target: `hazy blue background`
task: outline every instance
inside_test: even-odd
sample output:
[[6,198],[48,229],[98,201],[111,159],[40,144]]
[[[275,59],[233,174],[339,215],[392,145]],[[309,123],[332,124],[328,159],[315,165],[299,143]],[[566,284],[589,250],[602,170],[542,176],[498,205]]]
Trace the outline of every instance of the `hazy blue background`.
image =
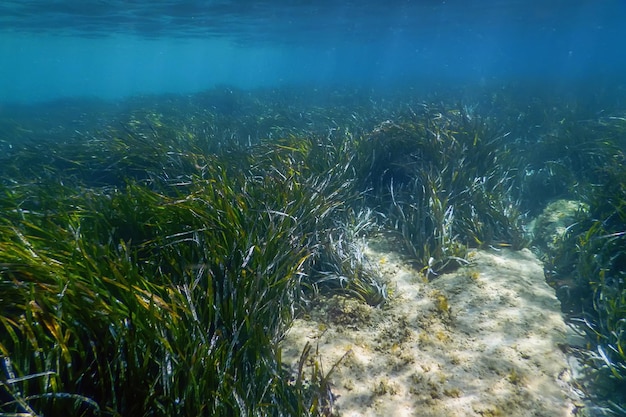
[[3,0],[0,6],[0,102],[33,102],[63,97],[90,96],[118,98],[140,93],[185,93],[199,91],[223,84],[246,88],[292,84],[325,85],[395,86],[405,84],[489,83],[502,80],[540,80],[574,86],[587,80],[623,83],[626,76],[626,1],[615,0],[599,1],[477,1],[457,0],[435,1],[229,1],[108,1]]

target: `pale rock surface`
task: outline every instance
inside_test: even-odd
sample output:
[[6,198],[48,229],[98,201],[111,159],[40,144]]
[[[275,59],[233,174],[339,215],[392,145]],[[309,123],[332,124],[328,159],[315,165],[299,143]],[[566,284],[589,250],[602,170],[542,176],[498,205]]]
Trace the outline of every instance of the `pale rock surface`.
[[336,412],[343,417],[383,416],[388,417],[419,416],[447,417],[538,416],[554,417],[575,415],[577,397],[570,384],[570,370],[562,348],[567,341],[568,329],[563,320],[554,290],[546,284],[541,264],[529,250],[477,250],[469,253],[470,264],[451,273],[439,275],[429,282],[401,256],[390,249],[391,244],[380,238],[369,242],[365,250],[370,260],[377,265],[391,289],[390,301],[383,308],[374,308],[344,297],[334,297],[319,305],[305,318],[296,320],[283,343],[283,360],[295,366],[307,341],[318,349],[319,359],[326,372],[339,361],[331,377]]

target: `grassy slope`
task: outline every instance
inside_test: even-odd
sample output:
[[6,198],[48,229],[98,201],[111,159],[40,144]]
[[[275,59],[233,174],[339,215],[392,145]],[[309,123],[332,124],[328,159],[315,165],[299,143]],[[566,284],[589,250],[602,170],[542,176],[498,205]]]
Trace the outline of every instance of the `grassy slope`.
[[[375,306],[385,302],[386,290],[351,242],[374,225],[372,211],[381,213],[375,223],[399,237],[427,277],[462,262],[467,246],[525,246],[524,213],[535,211],[545,202],[560,196],[590,198],[590,216],[562,247],[575,256],[578,279],[588,285],[592,327],[598,346],[596,362],[618,381],[624,381],[624,306],[623,251],[624,165],[619,143],[626,131],[620,118],[580,122],[580,111],[517,113],[525,106],[513,97],[479,98],[477,108],[447,104],[455,101],[441,96],[427,105],[407,96],[396,101],[334,93],[324,97],[258,94],[219,90],[191,98],[128,102],[124,111],[99,108],[100,119],[83,116],[75,130],[58,122],[75,117],[71,102],[37,119],[4,119],[0,235],[1,354],[4,360],[0,412],[36,415],[63,411],[79,415],[329,415],[333,395],[314,358],[304,351],[300,370],[284,370],[277,345],[297,311],[319,291],[343,291]],[[312,366],[314,378],[304,381],[299,377],[304,366]],[[591,185],[612,184],[611,190]]]

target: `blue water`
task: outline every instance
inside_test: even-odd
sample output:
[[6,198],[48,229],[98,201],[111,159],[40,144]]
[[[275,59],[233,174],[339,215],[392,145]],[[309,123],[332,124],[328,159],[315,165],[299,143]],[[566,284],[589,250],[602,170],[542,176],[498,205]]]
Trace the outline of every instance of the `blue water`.
[[622,0],[590,1],[537,0],[481,1],[454,0],[316,1],[241,1],[3,0],[0,4],[0,101],[29,103],[67,97],[94,97],[112,99],[147,93],[192,93],[223,84],[244,88],[303,84],[309,86],[372,86],[381,88],[414,85],[468,84],[479,85],[512,80],[546,81],[574,88],[588,81],[623,84],[626,77],[626,2]]

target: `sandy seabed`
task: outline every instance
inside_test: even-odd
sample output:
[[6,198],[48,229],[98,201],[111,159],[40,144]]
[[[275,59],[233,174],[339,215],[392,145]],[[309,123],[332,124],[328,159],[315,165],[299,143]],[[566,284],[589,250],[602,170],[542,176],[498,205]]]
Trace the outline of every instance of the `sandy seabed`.
[[450,273],[438,276],[429,282],[400,255],[390,249],[391,243],[380,237],[367,243],[366,252],[372,263],[377,264],[391,291],[390,300],[383,308],[371,307],[351,299],[336,296],[320,303],[306,317],[296,320],[283,343],[283,360],[295,366],[307,341],[316,348],[325,371],[337,364],[331,376],[335,412],[342,417],[380,416],[469,416],[487,417],[496,416],[572,416],[576,414],[578,400],[565,353],[569,329],[564,322],[555,292],[545,281],[541,263],[529,250],[474,250],[469,255],[470,264]]

